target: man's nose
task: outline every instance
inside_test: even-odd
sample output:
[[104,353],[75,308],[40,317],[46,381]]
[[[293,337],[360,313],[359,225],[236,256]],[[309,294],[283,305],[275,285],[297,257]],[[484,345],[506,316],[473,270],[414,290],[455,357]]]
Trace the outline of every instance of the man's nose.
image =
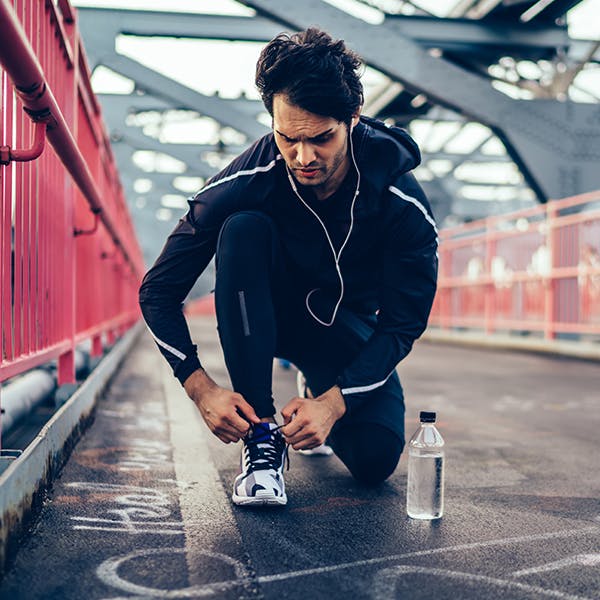
[[299,143],[297,148],[297,152],[296,159],[300,165],[304,167],[309,165],[316,160],[316,154],[312,145],[307,143]]

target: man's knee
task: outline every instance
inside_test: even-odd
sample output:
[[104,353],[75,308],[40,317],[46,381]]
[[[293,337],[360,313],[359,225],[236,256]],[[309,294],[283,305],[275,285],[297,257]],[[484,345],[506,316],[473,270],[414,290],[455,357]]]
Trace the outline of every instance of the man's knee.
[[403,446],[399,445],[373,448],[364,452],[360,460],[354,461],[350,468],[350,472],[357,481],[369,485],[375,485],[381,483],[391,476],[398,464]]
[[365,424],[360,426],[343,428],[332,440],[332,445],[337,454],[347,467],[352,475],[357,481],[369,485],[376,485],[386,480],[393,473],[397,466],[404,447],[404,440],[387,428],[373,424]]
[[259,211],[240,211],[228,217],[222,225],[219,235],[216,254],[217,265],[226,256],[249,258],[258,254],[263,253],[270,257],[272,253],[273,243],[274,225],[270,217]]
[[247,238],[248,234],[259,235],[270,235],[273,224],[271,219],[265,214],[259,211],[241,211],[233,214],[226,219],[221,227],[220,238],[228,240],[233,239],[235,240]]

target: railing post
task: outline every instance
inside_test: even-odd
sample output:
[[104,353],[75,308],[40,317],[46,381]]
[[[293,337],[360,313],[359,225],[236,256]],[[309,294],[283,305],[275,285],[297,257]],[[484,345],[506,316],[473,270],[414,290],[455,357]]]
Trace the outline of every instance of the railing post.
[[492,266],[492,262],[496,253],[496,241],[493,229],[493,220],[489,218],[485,220],[485,272],[484,276],[486,280],[485,286],[484,309],[484,326],[486,335],[494,332],[495,328],[495,285],[491,274]]
[[439,310],[439,325],[442,330],[448,328],[447,315],[449,300],[445,281],[448,276],[446,262],[446,251],[443,237],[441,234],[439,238],[438,255],[439,264],[438,269],[438,280]]
[[544,281],[545,294],[544,307],[544,339],[551,340],[556,337],[555,324],[557,287],[556,282],[555,271],[557,264],[558,238],[559,232],[556,224],[557,210],[553,202],[549,201],[546,206],[546,245],[548,249],[548,253],[549,271]]
[[[65,229],[63,238],[66,245],[64,258],[67,269],[64,280],[66,284],[65,296],[62,308],[65,314],[66,336],[70,341],[70,350],[59,357],[58,380],[58,385],[75,383],[76,379],[75,362],[75,341],[77,326],[76,306],[77,266],[75,224],[75,188],[72,178],[67,178],[65,185],[65,200],[67,207],[65,214]],[[70,91],[66,105],[61,106],[64,118],[74,139],[78,140],[78,109],[79,48],[75,23],[66,21],[64,27],[72,47],[73,53],[73,68],[66,71],[62,74],[63,80],[63,88]]]
[[92,337],[92,343],[91,356],[94,357],[102,356],[103,352],[102,336],[101,334],[97,334]]

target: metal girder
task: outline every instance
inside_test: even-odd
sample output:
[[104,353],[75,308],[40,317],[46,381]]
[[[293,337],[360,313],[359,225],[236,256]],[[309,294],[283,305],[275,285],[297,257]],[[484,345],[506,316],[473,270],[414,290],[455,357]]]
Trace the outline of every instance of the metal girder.
[[[174,109],[168,106],[164,107],[158,99],[147,96],[133,96],[101,95],[100,100],[103,107],[103,115],[113,138],[129,137],[139,143],[143,140],[155,139],[144,135],[140,128],[126,125],[126,117],[132,112],[153,111],[161,112]],[[202,160],[202,154],[209,152],[225,152],[232,155],[237,155],[244,151],[246,146],[240,145],[178,144],[159,142],[166,147],[176,146],[193,157],[193,165],[186,161],[190,168],[197,166],[198,160]],[[204,162],[202,169],[212,174],[212,167]],[[144,102],[135,102],[136,98],[144,99]],[[145,147],[139,149],[151,149]]]
[[281,27],[272,21],[261,17],[251,17],[157,11],[131,10],[119,9],[117,19],[115,9],[89,8],[79,7],[78,11],[79,17],[86,25],[93,24],[104,29],[111,29],[118,33],[140,36],[155,36],[198,39],[218,39],[236,41],[268,41],[281,32]]
[[151,69],[128,57],[114,53],[110,55],[102,57],[102,64],[119,73],[133,80],[140,89],[159,98],[165,99],[178,106],[182,106],[213,118],[224,125],[229,126],[242,133],[251,141],[267,133],[269,129],[255,120],[235,110],[229,105],[222,103],[220,98],[206,96],[174,80]]
[[536,25],[554,22],[559,18],[565,15],[566,12],[581,2],[581,0],[550,0],[546,2],[539,2],[539,0],[530,0],[518,2],[503,0],[503,2],[493,9],[485,16],[490,20],[494,19],[501,20],[512,20],[516,21],[530,9],[534,9],[531,18],[527,20],[536,24]]
[[449,160],[458,165],[459,164],[465,162],[476,162],[484,165],[490,162],[503,162],[512,163],[513,161],[506,155],[498,155],[500,156],[485,154],[479,151],[468,153],[452,153],[440,151],[441,152],[428,152],[422,149],[421,149],[423,164],[429,160]]
[[203,162],[198,151],[198,147],[192,144],[166,144],[143,134],[138,128],[128,127],[121,130],[119,139],[135,150],[147,150],[166,154],[183,162],[187,165],[190,171],[202,177],[207,178],[214,174],[216,170]]
[[[119,166],[119,173],[125,184],[127,181],[132,183],[138,179],[150,179],[163,186],[168,193],[182,193],[172,186],[171,180],[179,175],[188,176],[188,174],[156,172],[148,172],[141,168],[132,159],[132,155],[137,150],[124,141],[113,142],[112,147],[115,158]],[[156,180],[152,180],[154,176],[158,176]],[[135,192],[136,196],[141,194]],[[167,182],[167,178],[171,178]]]
[[[247,110],[239,110],[237,105],[232,102],[223,103],[221,99],[204,95],[174,80],[151,69],[130,58],[116,53],[114,43],[116,37],[120,31],[120,15],[115,11],[107,10],[96,22],[92,19],[81,19],[82,36],[85,42],[87,55],[92,58],[91,62],[94,68],[101,64],[118,73],[134,81],[137,88],[170,104],[174,107],[194,110],[242,133],[251,141],[270,131],[256,120],[255,116],[251,117]],[[107,18],[112,13],[112,19]]]
[[121,127],[117,135],[135,149],[140,150],[150,150],[167,154],[186,163],[189,169],[199,176],[207,178],[215,174],[217,170],[202,159],[202,154],[211,152],[231,155],[232,159],[246,149],[242,146],[223,146],[204,144],[176,143],[164,142],[152,137],[145,135],[139,127]]
[[492,88],[487,80],[463,70],[442,58],[431,56],[417,43],[384,25],[370,25],[320,0],[242,0],[242,3],[297,30],[316,23],[336,37],[342,38],[370,64],[411,89],[425,94],[434,102],[450,108],[490,127],[498,134],[521,169],[528,182],[542,200],[561,197],[600,188],[600,171],[597,167],[600,157],[600,107],[550,101],[515,101]]
[[600,63],[600,48],[597,48],[592,54],[591,50],[595,42],[587,40],[572,40],[568,53],[568,57],[572,60],[578,62],[585,60],[591,63]]
[[[150,179],[153,185],[152,192],[153,196],[158,191],[170,194],[186,195],[186,193],[174,186],[173,183],[174,178],[179,176],[192,177],[203,177],[203,175],[193,170],[189,170],[184,173],[147,172],[142,169],[133,162],[132,156],[136,149],[128,144],[125,140],[120,142],[113,142],[112,146],[115,157],[119,166],[119,171],[124,183],[131,182],[130,191],[133,190],[133,182],[138,179]],[[133,195],[127,193],[127,198],[130,199],[141,194],[133,191]]]
[[[133,114],[146,111],[154,111],[161,112],[169,110],[191,110],[182,104],[177,105],[174,101],[161,99],[151,95],[135,93],[133,94],[105,94],[101,93],[96,95],[103,107],[113,107],[125,116],[129,114]],[[236,111],[243,113],[249,117],[255,118],[261,113],[266,111],[261,101],[244,98],[221,98],[220,102]]]
[[554,0],[550,5],[539,13],[541,18],[547,21],[553,21],[565,15],[567,11],[580,4],[582,0]]
[[[145,196],[151,204],[154,203],[158,206],[160,205],[160,195],[169,194],[178,195],[186,197],[190,195],[180,190],[173,185],[173,179],[179,175],[171,173],[146,173],[132,165],[132,169],[126,169],[122,171],[122,175],[125,182],[131,183],[132,192],[137,196]],[[133,185],[137,179],[149,179],[153,182],[151,191],[144,194],[141,194],[133,189]]]
[[[456,49],[478,52],[482,46],[491,47],[502,47],[507,52],[532,50],[536,52],[553,52],[558,47],[566,46],[569,40],[566,26],[551,24],[542,27],[502,22],[484,22],[472,19],[451,19],[422,16],[388,15],[385,22],[386,26],[427,47],[435,47],[444,50]],[[268,41],[280,33],[282,27],[261,16],[250,17],[198,14],[186,14],[158,11],[119,10],[118,19],[113,9],[79,8],[80,19],[84,22],[86,32],[92,22],[95,29],[112,30],[115,36],[120,33],[141,36],[181,37],[195,39],[216,39],[236,41]]]
[[520,51],[532,50],[551,52],[555,52],[557,47],[564,47],[570,43],[566,26],[550,25],[543,27],[533,27],[521,24],[511,24],[503,22],[493,22],[470,19],[453,19],[416,16],[387,16],[384,23],[385,27],[425,46],[439,48],[443,50],[454,49],[476,53],[481,51],[481,47],[502,47],[507,55]]

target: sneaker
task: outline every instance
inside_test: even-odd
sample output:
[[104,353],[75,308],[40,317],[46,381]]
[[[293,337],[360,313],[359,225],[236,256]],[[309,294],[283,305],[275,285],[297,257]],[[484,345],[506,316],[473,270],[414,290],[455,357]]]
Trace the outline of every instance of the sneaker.
[[235,479],[233,489],[232,499],[235,505],[285,505],[287,501],[283,476],[284,460],[287,454],[285,441],[276,424],[272,423],[260,423],[253,426],[243,441],[242,464],[242,471]]
[[[303,450],[298,450],[299,453],[306,456],[331,456],[333,453],[333,449],[329,446],[325,444],[322,444],[314,448]],[[306,379],[301,371],[298,369],[296,382],[297,386],[298,396],[305,398],[309,398],[309,389],[307,385]]]

